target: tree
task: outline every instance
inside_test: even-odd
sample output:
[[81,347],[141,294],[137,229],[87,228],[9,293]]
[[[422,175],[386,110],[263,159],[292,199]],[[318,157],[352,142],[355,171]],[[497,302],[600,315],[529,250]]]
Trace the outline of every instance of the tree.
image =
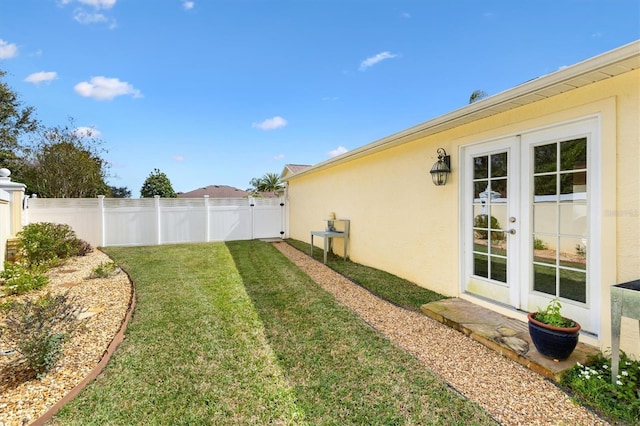
[[[20,173],[20,169],[22,164],[20,160],[23,148],[20,142],[20,137],[25,134],[33,133],[37,130],[39,123],[34,117],[34,107],[24,107],[17,94],[5,83],[0,80],[0,166],[11,169],[14,178],[19,179]],[[6,75],[6,72],[0,70],[0,78]]]
[[150,174],[145,180],[141,189],[141,197],[153,197],[158,194],[162,198],[176,198],[177,196],[167,175],[156,168]]
[[126,187],[120,187],[110,186],[109,189],[109,197],[114,198],[130,198],[132,194],[130,190]]
[[469,104],[471,104],[481,100],[487,97],[488,97],[488,95],[485,91],[481,90],[474,90],[470,96],[469,100]]
[[87,198],[110,193],[105,180],[108,175],[108,163],[100,156],[107,151],[101,148],[103,142],[93,137],[91,133],[78,133],[71,118],[70,124],[64,127],[45,128],[40,130],[40,139],[26,150],[21,179],[27,186],[28,191],[44,198]]
[[253,187],[249,190],[256,192],[276,192],[284,190],[284,185],[280,179],[280,175],[276,173],[267,173],[259,178],[255,178],[251,179],[250,184]]

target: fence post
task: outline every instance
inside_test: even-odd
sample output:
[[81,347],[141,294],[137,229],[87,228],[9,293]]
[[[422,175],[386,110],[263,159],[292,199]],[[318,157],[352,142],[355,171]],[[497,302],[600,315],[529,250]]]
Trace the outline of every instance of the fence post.
[[105,195],[98,195],[98,209],[100,228],[100,236],[101,246],[104,247],[106,246],[106,228],[105,230],[106,224],[104,207],[104,203]]
[[254,210],[255,202],[254,197],[248,197],[248,200],[250,208],[250,212],[251,232],[251,239],[254,239],[254,223],[255,219],[254,214]]
[[280,196],[279,199],[279,204],[281,208],[280,210],[281,222],[281,228],[280,235],[281,239],[285,239],[286,220],[285,217],[285,201],[284,196]]
[[206,235],[205,240],[206,242],[210,242],[210,221],[209,200],[209,195],[204,195],[205,221],[206,219],[205,228]]
[[161,237],[161,221],[160,200],[160,196],[158,195],[154,195],[155,202],[156,218],[156,242],[159,246],[162,242]]

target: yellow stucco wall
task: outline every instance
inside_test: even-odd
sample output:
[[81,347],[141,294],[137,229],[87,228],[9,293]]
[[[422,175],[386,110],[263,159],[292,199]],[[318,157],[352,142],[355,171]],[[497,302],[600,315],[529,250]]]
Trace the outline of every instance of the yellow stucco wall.
[[[385,270],[446,295],[458,296],[460,291],[459,176],[460,147],[466,144],[493,139],[589,116],[598,115],[602,148],[602,260],[598,280],[601,284],[601,326],[599,342],[604,349],[610,345],[610,314],[609,285],[640,278],[640,86],[640,71],[636,70],[427,137],[413,139],[401,145],[349,161],[341,162],[290,179],[288,189],[291,238],[309,242],[311,230],[322,230],[329,212],[351,220],[349,255],[353,261]],[[452,173],[446,186],[437,188],[431,181],[429,170],[435,161],[437,147],[443,147],[452,157]],[[640,354],[638,322],[624,320],[622,349],[630,353]]]

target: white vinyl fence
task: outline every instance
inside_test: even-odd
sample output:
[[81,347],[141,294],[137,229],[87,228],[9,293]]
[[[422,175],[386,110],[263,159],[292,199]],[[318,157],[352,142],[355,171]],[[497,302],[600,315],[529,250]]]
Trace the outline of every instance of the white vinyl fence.
[[285,212],[283,198],[230,198],[222,199],[205,197],[201,198],[145,198],[137,199],[105,198],[101,196],[94,199],[59,199],[29,198],[25,204],[24,223],[49,222],[69,224],[80,238],[95,246],[119,246],[242,240],[283,237],[285,228]]

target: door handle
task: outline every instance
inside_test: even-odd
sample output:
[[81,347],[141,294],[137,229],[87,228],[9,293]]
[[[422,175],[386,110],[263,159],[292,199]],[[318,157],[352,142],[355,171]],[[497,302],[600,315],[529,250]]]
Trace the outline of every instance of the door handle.
[[512,235],[515,235],[517,231],[514,229],[510,229],[506,232]]

